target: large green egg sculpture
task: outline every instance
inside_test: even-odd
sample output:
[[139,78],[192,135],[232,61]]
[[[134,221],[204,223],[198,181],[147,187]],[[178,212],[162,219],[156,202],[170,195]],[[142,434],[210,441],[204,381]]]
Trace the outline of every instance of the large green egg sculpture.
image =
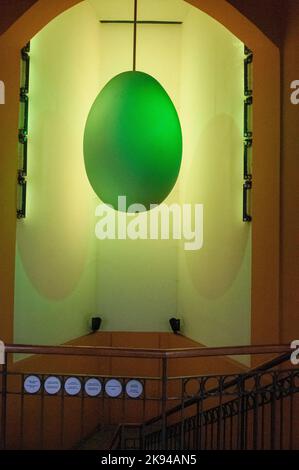
[[86,124],[84,138],[84,153],[85,167],[91,185],[101,200],[117,209],[119,196],[126,196],[127,207],[136,203],[143,204],[148,211],[151,204],[159,204],[165,199],[172,189],[177,179],[180,169],[182,154],[182,132],[177,112],[169,96],[156,79],[146,73],[129,71],[115,76],[100,92],[92,106]]

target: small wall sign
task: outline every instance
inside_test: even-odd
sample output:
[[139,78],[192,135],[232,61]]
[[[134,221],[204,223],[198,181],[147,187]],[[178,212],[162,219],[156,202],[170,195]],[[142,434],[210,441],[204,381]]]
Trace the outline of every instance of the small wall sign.
[[101,381],[96,378],[89,378],[85,383],[84,389],[85,389],[86,394],[90,397],[95,397],[101,394],[102,386]]
[[61,387],[61,381],[58,377],[52,376],[50,376],[45,380],[44,384],[44,388],[48,395],[54,395],[56,394],[60,391]]
[[111,379],[107,381],[105,385],[105,391],[108,396],[112,398],[115,398],[119,396],[122,392],[122,385],[120,381],[116,379]]
[[143,391],[143,383],[138,380],[133,379],[129,381],[128,381],[126,385],[126,391],[127,395],[131,398],[138,398],[142,395]]
[[64,388],[65,390],[68,395],[73,396],[77,395],[80,393],[81,389],[81,383],[79,379],[75,377],[70,377],[65,381]]
[[38,393],[41,387],[41,381],[39,377],[34,375],[29,375],[31,376],[27,376],[24,381],[24,389],[26,393],[30,394],[34,394]]

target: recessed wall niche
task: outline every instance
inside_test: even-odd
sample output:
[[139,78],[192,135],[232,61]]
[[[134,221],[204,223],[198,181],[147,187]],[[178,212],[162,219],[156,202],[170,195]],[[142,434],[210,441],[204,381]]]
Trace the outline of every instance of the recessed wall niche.
[[60,343],[87,333],[91,312],[97,312],[103,319],[103,328],[107,330],[151,331],[167,331],[169,317],[175,316],[183,319],[184,334],[204,344],[214,345],[250,343],[250,277],[251,243],[250,226],[242,222],[242,188],[243,166],[242,154],[243,104],[243,44],[219,23],[181,0],[139,0],[139,17],[143,19],[170,20],[182,22],[176,25],[139,25],[138,30],[137,68],[155,77],[167,91],[177,109],[182,126],[184,147],[181,173],[166,203],[204,203],[204,246],[199,252],[186,252],[178,240],[120,240],[100,241],[95,238],[95,208],[99,201],[89,184],[84,167],[82,144],[84,128],[89,109],[98,93],[111,78],[132,67],[132,25],[100,24],[99,19],[133,17],[133,1],[89,0],[80,3],[53,20],[31,40],[30,103],[29,125],[27,218],[18,223],[17,233],[15,289],[15,342],[36,343]]

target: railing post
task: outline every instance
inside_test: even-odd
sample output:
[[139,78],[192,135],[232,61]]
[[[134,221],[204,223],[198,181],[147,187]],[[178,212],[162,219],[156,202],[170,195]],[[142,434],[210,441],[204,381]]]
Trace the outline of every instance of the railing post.
[[271,405],[270,403],[271,408],[270,429],[270,446],[271,450],[274,450],[276,446],[276,397],[277,381],[277,377],[275,372],[274,371],[272,378],[272,382],[273,388],[271,394]]
[[240,444],[238,450],[244,450],[245,446],[245,387],[244,380],[245,379],[241,378],[240,389],[239,394],[240,392],[240,404],[239,411],[240,415],[239,420],[240,420],[239,439]]
[[[253,419],[253,450],[257,450],[258,446],[259,426],[259,418],[258,420],[259,412],[259,390],[258,392],[259,386],[259,375],[257,374],[254,379],[255,381],[255,393],[254,398]],[[261,396],[261,401],[262,399],[262,394]]]
[[7,399],[7,354],[8,353],[4,352],[4,362],[2,366],[2,389],[1,393],[2,397],[1,416],[1,447],[4,451],[6,448],[6,431]]
[[167,392],[168,370],[168,364],[167,357],[166,355],[162,357],[162,411],[162,450],[167,450],[166,430],[167,426],[167,418],[166,414],[167,400]]
[[185,398],[184,394],[185,388],[184,380],[182,377],[181,396],[181,416],[180,421],[181,419],[180,434],[180,450],[184,450],[185,436],[185,427],[184,408],[184,398]]
[[125,450],[125,432],[124,425],[121,425],[120,430],[120,450]]

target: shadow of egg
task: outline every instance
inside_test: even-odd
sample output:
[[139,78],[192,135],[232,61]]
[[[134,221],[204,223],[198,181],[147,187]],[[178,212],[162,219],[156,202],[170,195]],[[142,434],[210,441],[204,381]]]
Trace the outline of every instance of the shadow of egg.
[[222,296],[230,287],[234,281],[242,264],[250,232],[250,224],[243,223],[242,216],[242,173],[243,169],[242,150],[242,135],[231,117],[223,114],[215,117],[207,125],[199,137],[190,167],[185,180],[183,193],[184,201],[194,204],[202,203],[204,207],[203,247],[197,251],[185,251],[185,258],[190,278],[196,290],[203,296],[210,299]]

